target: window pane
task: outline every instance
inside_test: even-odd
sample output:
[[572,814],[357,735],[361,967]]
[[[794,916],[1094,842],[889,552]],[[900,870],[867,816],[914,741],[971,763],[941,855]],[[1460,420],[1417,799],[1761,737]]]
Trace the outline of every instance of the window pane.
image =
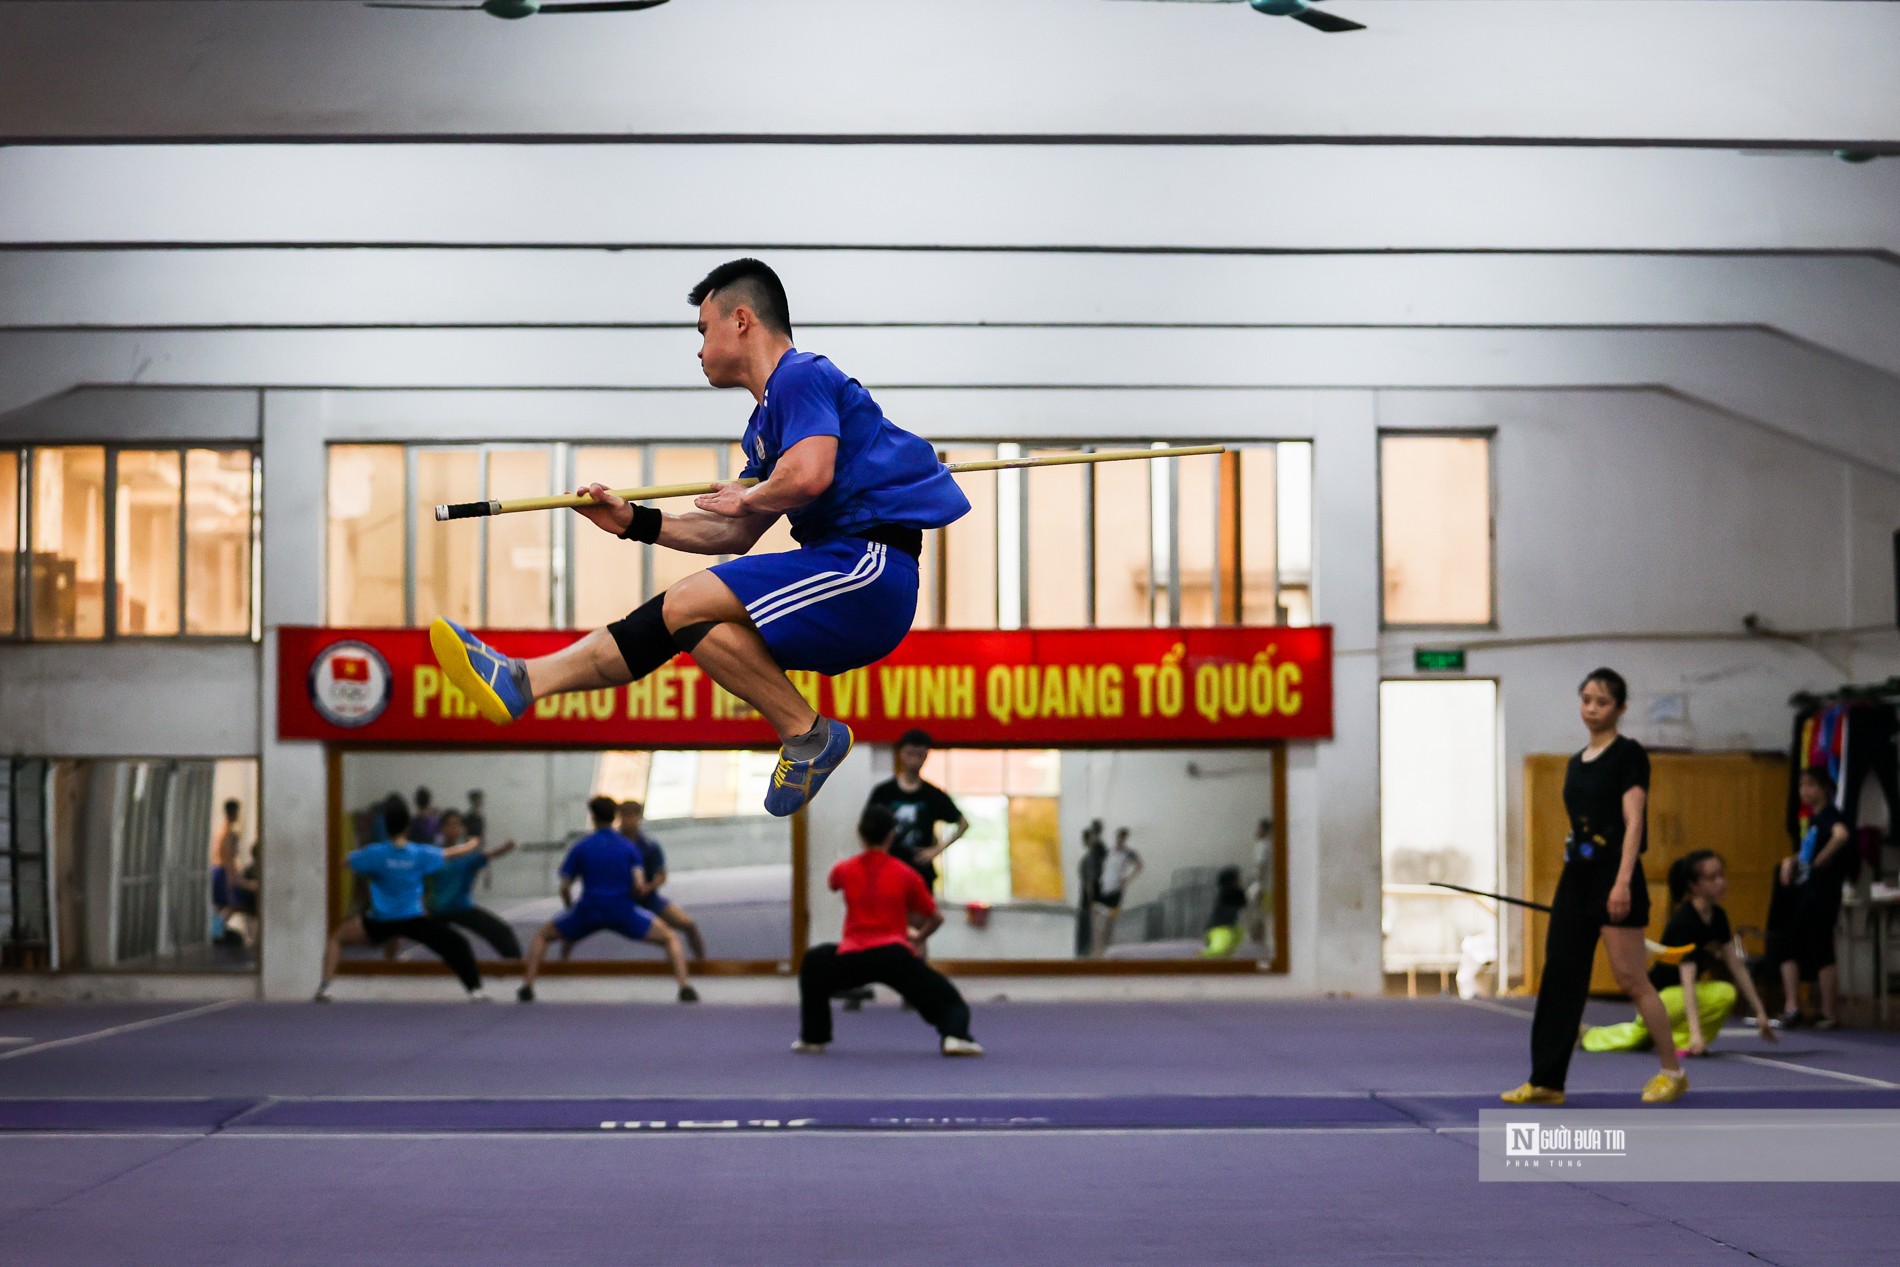
[[[719,448],[711,445],[654,446],[654,483],[658,485],[711,482],[719,478]],[[660,592],[688,576],[700,571],[715,560],[709,557],[660,548],[653,550],[654,593]],[[678,513],[691,509],[691,499],[670,499],[660,505],[663,510]]]
[[118,454],[116,500],[116,579],[118,633],[126,635],[176,635],[179,631],[181,456],[177,451],[158,452],[126,450]]
[[[997,622],[997,478],[979,473],[958,481],[971,504],[971,512],[942,530],[944,538],[946,585],[946,626],[953,628],[995,629]],[[946,451],[944,460],[949,463],[995,459],[995,448],[960,448]]]
[[1219,501],[1220,458],[1214,454],[1172,460],[1177,468],[1176,524],[1179,558],[1181,593],[1181,626],[1206,626],[1216,623],[1217,506]]
[[1275,449],[1277,505],[1276,511],[1279,602],[1289,626],[1310,626],[1313,622],[1311,595],[1312,552],[1312,479],[1313,445],[1309,442],[1281,442]]
[[103,638],[105,622],[105,453],[101,447],[63,447],[38,449],[33,456],[31,588],[32,636],[39,638]]
[[1491,619],[1491,556],[1488,442],[1485,438],[1436,436],[1385,436],[1381,442],[1381,488],[1384,618],[1389,624],[1485,624]]
[[[1028,625],[1063,629],[1087,625],[1085,580],[1087,524],[1085,520],[1086,475],[1081,464],[1043,468],[1026,472],[1029,506],[1026,526],[1029,592]],[[1026,456],[1054,456],[1075,450],[1034,450]]]
[[[625,616],[644,602],[644,551],[638,543],[624,541],[574,515],[571,581],[575,625],[582,629],[596,629]],[[575,486],[597,482],[611,488],[631,488],[645,484],[644,448],[582,447],[575,452]]]
[[10,636],[16,632],[16,556],[18,549],[19,485],[20,465],[17,450],[0,451],[0,636]]
[[1243,624],[1270,625],[1278,622],[1276,598],[1276,448],[1270,445],[1243,448],[1240,452],[1240,619]]
[[436,522],[433,508],[440,503],[473,501],[483,497],[481,452],[474,449],[411,449],[416,466],[414,501],[412,508],[415,568],[415,622],[425,624],[438,616],[467,624],[480,624],[480,551],[484,519]]
[[1131,461],[1095,465],[1095,549],[1096,625],[1104,627],[1144,627],[1154,624],[1154,580],[1151,547],[1149,462]]
[[[405,454],[401,445],[331,446],[328,457],[327,621],[334,627],[401,626],[404,622],[404,542]],[[453,500],[470,500],[475,494],[465,493]]]
[[[488,627],[545,628],[551,624],[552,557],[552,532],[556,515],[545,512],[508,515],[485,520],[488,534],[487,566],[488,578],[487,609],[481,620]],[[552,494],[552,449],[546,448],[494,450],[488,456],[488,497],[495,500]]]
[[250,631],[251,535],[253,510],[252,453],[247,450],[190,450],[185,457],[186,485],[186,633],[213,635],[244,635]]

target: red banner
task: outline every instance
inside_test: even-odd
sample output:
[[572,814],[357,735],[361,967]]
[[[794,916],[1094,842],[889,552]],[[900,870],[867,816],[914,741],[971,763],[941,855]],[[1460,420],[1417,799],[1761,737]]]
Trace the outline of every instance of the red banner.
[[[1103,747],[1150,745],[1224,745],[1332,736],[1331,628],[1324,627],[977,631],[919,630],[878,664],[833,678],[795,671],[790,678],[821,713],[850,723],[861,742],[889,743],[912,726],[928,729],[939,744],[960,746]],[[439,672],[423,629],[279,629],[279,737],[350,742],[646,749],[768,747],[776,738],[753,711],[683,656],[636,684],[539,700],[529,714],[506,728],[489,724]],[[486,635],[500,651],[521,656],[543,655],[574,641],[572,631],[504,631]]]

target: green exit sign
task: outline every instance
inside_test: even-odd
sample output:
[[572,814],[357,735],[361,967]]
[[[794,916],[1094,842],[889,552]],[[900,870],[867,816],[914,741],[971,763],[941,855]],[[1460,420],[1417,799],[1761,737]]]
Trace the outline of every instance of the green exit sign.
[[1464,649],[1424,648],[1415,648],[1414,655],[1415,670],[1422,672],[1463,672],[1466,667],[1466,653]]

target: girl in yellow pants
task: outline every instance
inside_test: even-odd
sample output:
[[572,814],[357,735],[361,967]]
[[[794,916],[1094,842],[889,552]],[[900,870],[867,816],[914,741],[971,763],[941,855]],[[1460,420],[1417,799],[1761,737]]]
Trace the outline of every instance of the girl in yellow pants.
[[[1695,945],[1695,951],[1674,968],[1658,963],[1650,974],[1668,1018],[1675,1050],[1684,1055],[1702,1056],[1734,1008],[1739,990],[1754,1009],[1759,1033],[1770,1042],[1778,1041],[1719,900],[1726,894],[1726,874],[1722,859],[1711,850],[1696,850],[1674,862],[1668,874],[1672,911],[1661,938],[1664,945]],[[1623,1023],[1586,1029],[1582,1036],[1583,1049],[1592,1052],[1644,1050],[1654,1039],[1640,1018]],[[1719,966],[1726,969],[1734,984],[1711,975]]]
[[[1735,1004],[1737,989],[1727,981],[1710,979],[1697,982],[1694,987],[1697,1015],[1696,1033],[1692,1034],[1686,1011],[1683,986],[1674,985],[1661,989],[1659,995],[1669,1018],[1675,1049],[1689,1051],[1698,1037],[1719,1033]],[[1584,1050],[1595,1052],[1644,1050],[1651,1046],[1651,1036],[1642,1020],[1638,1018],[1619,1024],[1595,1027],[1584,1033],[1582,1041]]]

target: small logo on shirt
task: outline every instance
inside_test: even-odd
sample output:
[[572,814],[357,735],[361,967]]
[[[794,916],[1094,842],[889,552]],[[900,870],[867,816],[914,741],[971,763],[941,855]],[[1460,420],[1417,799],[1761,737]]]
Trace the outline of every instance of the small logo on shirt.
[[308,673],[308,689],[312,704],[324,721],[339,727],[353,728],[370,724],[384,712],[391,698],[393,677],[385,660],[376,649],[361,641],[349,640],[332,644],[317,655]]

